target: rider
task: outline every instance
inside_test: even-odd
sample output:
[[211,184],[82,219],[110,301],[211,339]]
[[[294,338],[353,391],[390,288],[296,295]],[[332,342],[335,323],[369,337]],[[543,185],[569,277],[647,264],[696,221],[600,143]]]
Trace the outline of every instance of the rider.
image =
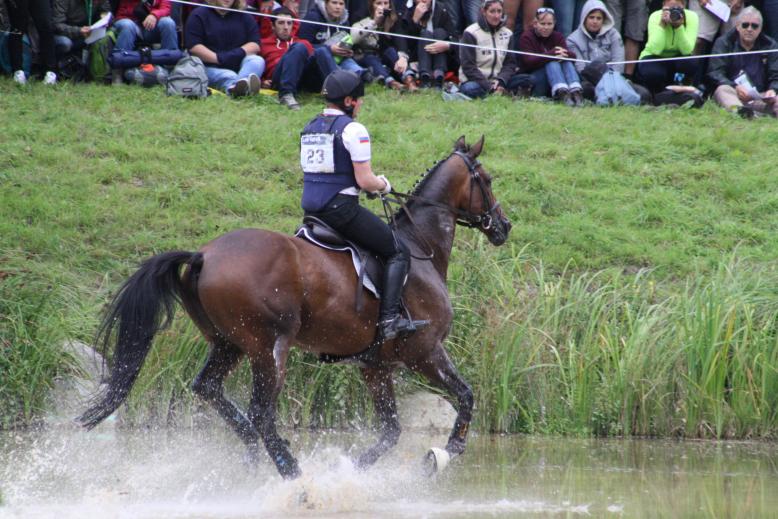
[[402,315],[400,309],[402,292],[410,265],[410,251],[388,225],[377,216],[359,204],[358,198],[360,191],[384,195],[391,192],[391,185],[384,175],[377,176],[372,172],[370,138],[366,128],[361,124],[354,121],[363,103],[364,87],[362,80],[354,72],[338,69],[327,75],[323,85],[323,93],[327,103],[325,110],[306,125],[301,134],[301,164],[304,174],[304,185],[301,205],[306,215],[315,216],[335,229],[348,239],[381,256],[385,261],[383,294],[380,303],[378,324],[380,340],[391,340],[400,335],[407,334],[427,325],[428,321],[411,321]]

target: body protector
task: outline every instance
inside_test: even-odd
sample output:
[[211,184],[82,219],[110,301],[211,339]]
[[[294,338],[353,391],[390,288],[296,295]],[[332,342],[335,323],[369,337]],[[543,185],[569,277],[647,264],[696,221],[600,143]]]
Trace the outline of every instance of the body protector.
[[301,205],[305,212],[320,212],[328,202],[343,189],[351,187],[358,187],[355,177],[351,157],[342,140],[342,131],[353,120],[346,115],[328,115],[320,114],[305,127],[301,134],[300,161],[304,176],[304,185]]

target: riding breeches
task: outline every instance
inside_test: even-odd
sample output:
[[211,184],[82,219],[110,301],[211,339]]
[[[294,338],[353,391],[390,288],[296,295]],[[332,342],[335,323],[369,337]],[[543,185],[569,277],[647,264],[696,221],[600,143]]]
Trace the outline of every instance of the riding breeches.
[[377,254],[386,260],[399,255],[408,262],[409,252],[406,246],[396,238],[390,227],[384,221],[367,209],[359,205],[357,196],[338,194],[328,202],[322,211],[316,212],[306,212],[306,214],[317,217],[338,231],[347,239]]

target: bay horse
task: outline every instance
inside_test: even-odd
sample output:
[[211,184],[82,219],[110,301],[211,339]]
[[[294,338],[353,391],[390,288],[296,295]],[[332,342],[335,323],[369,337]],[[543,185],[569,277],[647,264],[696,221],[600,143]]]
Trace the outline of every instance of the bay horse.
[[[149,351],[154,335],[170,323],[178,300],[211,346],[207,360],[192,385],[194,393],[211,404],[248,447],[250,458],[257,460],[260,439],[283,478],[295,478],[302,473],[286,442],[276,430],[276,402],[283,385],[290,348],[295,345],[308,352],[344,357],[361,353],[374,341],[379,300],[366,296],[360,311],[355,303],[357,277],[349,254],[323,249],[299,238],[260,229],[241,229],[219,236],[196,252],[172,251],[151,257],[124,283],[110,304],[96,338],[105,351],[115,340],[111,373],[107,386],[77,420],[90,429],[112,414],[127,397]],[[473,405],[473,393],[450,360],[443,345],[452,323],[453,312],[446,285],[447,270],[457,223],[480,229],[494,246],[506,242],[511,226],[492,192],[491,179],[478,160],[485,137],[469,148],[462,136],[451,154],[428,171],[417,183],[404,209],[393,214],[397,232],[412,251],[412,264],[404,294],[405,303],[413,317],[429,320],[430,325],[410,336],[380,343],[371,362],[358,363],[375,405],[381,438],[355,460],[358,467],[366,468],[397,443],[400,433],[391,373],[402,365],[424,376],[457,399],[457,416],[445,449],[451,457],[463,453]],[[252,370],[252,394],[246,415],[224,396],[223,381],[245,354]]]

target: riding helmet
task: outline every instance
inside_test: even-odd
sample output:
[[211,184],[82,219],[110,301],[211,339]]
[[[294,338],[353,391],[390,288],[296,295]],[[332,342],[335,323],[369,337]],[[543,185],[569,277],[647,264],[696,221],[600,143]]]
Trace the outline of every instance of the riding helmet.
[[364,85],[360,77],[355,73],[347,70],[337,69],[329,74],[324,81],[322,93],[327,101],[336,102],[343,100],[345,97],[350,96],[355,99],[364,96]]

